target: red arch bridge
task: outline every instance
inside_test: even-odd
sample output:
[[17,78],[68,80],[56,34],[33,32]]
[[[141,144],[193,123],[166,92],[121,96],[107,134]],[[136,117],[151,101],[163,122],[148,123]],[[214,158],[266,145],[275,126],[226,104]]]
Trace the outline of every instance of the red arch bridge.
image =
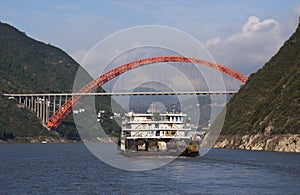
[[[153,57],[137,60],[117,67],[105,73],[89,83],[75,93],[65,93],[45,94],[47,93],[39,94],[3,94],[10,99],[18,101],[19,105],[30,109],[31,111],[36,113],[37,117],[41,119],[43,124],[50,129],[54,129],[58,127],[67,116],[71,114],[72,108],[76,106],[80,103],[80,99],[84,96],[107,95],[107,96],[120,95],[164,95],[201,94],[205,95],[220,94],[232,94],[238,91],[195,91],[167,92],[161,91],[157,92],[131,92],[109,93],[91,93],[99,87],[118,76],[133,69],[150,64],[162,62],[173,62],[190,63],[214,69],[231,77],[237,80],[243,84],[247,81],[248,77],[240,73],[225,66],[207,61],[199,59],[177,56],[159,56],[157,57]],[[51,109],[49,104],[55,105],[59,105],[58,110],[54,105]],[[49,113],[53,114],[49,118]]]

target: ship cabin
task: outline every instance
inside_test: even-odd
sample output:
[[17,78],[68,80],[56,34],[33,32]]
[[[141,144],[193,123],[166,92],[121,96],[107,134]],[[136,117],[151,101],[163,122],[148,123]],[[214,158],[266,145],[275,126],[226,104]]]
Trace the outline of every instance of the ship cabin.
[[191,142],[193,134],[192,129],[186,114],[180,113],[136,113],[130,112],[125,114],[125,116],[122,122],[121,143],[121,151],[167,151],[173,150],[178,151],[185,150],[188,144]]

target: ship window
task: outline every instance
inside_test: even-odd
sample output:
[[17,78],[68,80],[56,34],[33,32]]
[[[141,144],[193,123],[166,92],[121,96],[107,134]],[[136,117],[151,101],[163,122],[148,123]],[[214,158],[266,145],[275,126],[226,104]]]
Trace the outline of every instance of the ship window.
[[160,136],[160,131],[156,131],[156,136]]
[[126,124],[125,127],[126,128],[130,129],[131,128],[131,124]]

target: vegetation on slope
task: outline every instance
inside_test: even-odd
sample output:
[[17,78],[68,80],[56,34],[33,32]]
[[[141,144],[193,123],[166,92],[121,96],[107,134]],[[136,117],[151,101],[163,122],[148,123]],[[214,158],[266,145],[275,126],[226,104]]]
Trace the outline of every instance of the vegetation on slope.
[[221,133],[225,135],[234,134],[255,134],[261,132],[271,134],[285,134],[289,133],[298,134],[300,133],[300,54],[300,25],[296,31],[271,60],[264,65],[257,73],[252,74],[247,82],[236,95],[235,94],[228,104],[225,122]]
[[1,96],[0,97],[0,103],[1,107],[0,114],[0,139],[3,140],[13,139],[17,136],[22,137],[34,137],[42,135],[47,136],[56,136],[50,132],[43,127],[40,122],[28,109],[24,108],[18,108],[13,100],[8,100],[8,99]]
[[[35,40],[25,35],[26,34],[7,24],[0,22],[0,93],[47,93],[72,92],[73,82],[79,65],[73,59],[60,49],[50,45]],[[34,137],[43,135],[57,137],[56,133],[50,132],[40,124],[34,113],[25,108],[21,108],[16,102],[7,99],[1,95],[0,100],[1,109],[0,110],[0,139],[9,139],[17,136],[24,137],[30,136]],[[69,116],[57,130],[62,138],[78,140],[79,138],[72,116]],[[106,122],[109,128],[112,122]],[[105,98],[110,100],[109,96]],[[100,101],[100,108],[102,104]]]

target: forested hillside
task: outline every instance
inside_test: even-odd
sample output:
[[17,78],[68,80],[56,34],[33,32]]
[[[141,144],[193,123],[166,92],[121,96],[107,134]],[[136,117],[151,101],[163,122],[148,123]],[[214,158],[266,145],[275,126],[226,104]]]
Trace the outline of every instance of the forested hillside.
[[[298,26],[295,33],[284,44],[275,56],[270,59],[259,71],[251,75],[248,81],[240,90],[229,102],[227,107],[225,119],[221,134],[214,146],[224,148],[233,148],[255,150],[286,151],[284,152],[300,152],[300,27]],[[222,125],[220,116],[215,122],[212,127],[213,130]],[[211,143],[208,139],[207,143]]]
[[296,31],[271,60],[264,65],[257,73],[252,74],[247,82],[236,95],[235,94],[228,104],[225,122],[222,132],[222,134],[253,134],[259,132],[265,132],[267,131],[272,134],[300,133],[300,28],[298,27]]
[[[75,75],[79,66],[72,58],[59,48],[35,40],[27,36],[26,34],[7,24],[0,22],[0,93],[47,93],[72,92],[73,83]],[[52,136],[52,137],[78,140],[79,136],[77,132],[71,115],[55,132],[50,132],[40,124],[40,121],[28,109],[19,107],[16,102],[8,99],[1,95],[0,100],[1,109],[0,110],[0,139],[5,140],[20,137]],[[108,121],[104,121],[110,132],[116,131],[117,125]],[[100,101],[97,106],[107,109],[107,114],[111,114],[109,106],[104,105]],[[104,97],[105,101],[110,101],[110,97]]]

